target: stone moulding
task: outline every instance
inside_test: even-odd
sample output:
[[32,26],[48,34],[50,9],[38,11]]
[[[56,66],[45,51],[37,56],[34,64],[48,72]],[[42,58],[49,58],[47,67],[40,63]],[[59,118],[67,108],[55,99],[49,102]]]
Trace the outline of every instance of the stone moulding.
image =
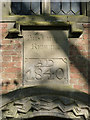
[[80,36],[83,31],[83,27],[82,23],[79,22],[79,23],[72,21],[53,20],[51,21],[52,20],[42,21],[36,20],[38,21],[33,21],[28,19],[24,20],[23,18],[20,19],[19,17],[18,20],[14,21],[16,20],[10,20],[12,21],[8,20],[4,20],[0,21],[0,23],[6,22],[7,23],[11,23],[9,22],[14,23],[13,28],[12,26],[9,30],[8,28],[8,32],[9,36],[12,36],[16,34],[17,37],[23,37],[22,34],[22,29],[25,27],[30,27],[31,28],[36,26],[44,28],[42,27],[54,27],[62,30],[65,29],[69,30],[69,37],[72,37],[70,38],[75,37],[76,37]]
[[0,107],[0,108],[2,111],[2,118],[23,118],[31,118],[37,116],[55,116],[63,118],[80,119],[85,120],[89,120],[90,118],[89,114],[90,112],[90,104],[89,100],[90,96],[87,94],[76,90],[69,87],[70,86],[57,85],[55,84],[51,85],[48,83],[46,84],[44,84],[36,86],[29,87],[25,87],[2,95],[2,104]]
[[[57,27],[62,30],[66,29],[69,30],[69,37],[77,37],[83,32],[83,28],[81,24],[80,23],[70,22],[56,21],[32,21],[28,20],[30,21],[16,21],[16,29],[20,31],[20,35],[21,33],[21,29],[23,29],[25,27],[36,27],[34,26],[43,27],[41,28],[46,27],[56,27],[57,29]],[[11,32],[9,31],[10,34],[12,31],[12,30],[11,28]]]

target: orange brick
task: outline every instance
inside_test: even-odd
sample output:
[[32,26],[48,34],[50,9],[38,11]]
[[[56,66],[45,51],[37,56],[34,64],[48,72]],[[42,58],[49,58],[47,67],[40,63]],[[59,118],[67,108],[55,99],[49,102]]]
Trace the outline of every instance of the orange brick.
[[0,73],[4,71],[3,70],[0,66]]
[[88,84],[84,84],[83,87],[83,88],[87,90],[88,88],[89,90],[89,85]]
[[73,78],[78,79],[82,77],[80,74],[76,73],[70,73],[70,78],[72,79]]
[[13,84],[9,84],[11,85],[8,85],[7,90],[10,91],[15,89],[17,87]]
[[83,85],[86,83],[87,83],[85,79],[82,77],[82,78],[78,80],[78,84]]
[[6,28],[8,24],[6,23],[0,23],[0,28],[4,27],[5,28]]
[[15,57],[17,56],[13,57],[12,56],[12,61],[21,61],[21,57]]
[[88,56],[89,52],[87,51],[83,51],[80,53],[84,56]]
[[2,62],[2,56],[0,54],[0,62]]
[[5,61],[11,61],[11,56],[2,56],[2,60]]
[[14,43],[17,44],[21,44],[22,42],[23,41],[15,40]]
[[2,40],[2,44],[4,45],[8,45],[13,43],[15,41],[11,40]]
[[14,63],[14,67],[20,67],[21,69],[21,62],[17,62],[19,61],[15,62]]
[[21,62],[2,62],[2,66],[5,67],[12,67],[17,68],[21,68]]
[[85,28],[90,28],[90,24],[88,23],[84,23],[83,26]]
[[18,55],[18,52],[14,51],[2,51],[2,55]]
[[2,62],[0,62],[0,67],[2,67]]
[[74,88],[80,90],[84,89],[83,88],[83,86],[81,85],[74,85]]
[[81,42],[83,43],[79,43],[83,45],[88,45],[88,39],[83,38],[85,39]]
[[[2,73],[2,78],[5,79],[9,78],[8,79],[10,78],[13,79],[14,77],[14,79],[18,78],[18,74],[14,73]],[[20,76],[19,75],[19,77],[20,77]]]
[[7,68],[3,71],[6,72],[10,73],[17,72],[15,73],[21,72],[21,68]]
[[76,67],[72,66],[70,66],[70,72],[75,73],[79,73],[79,71]]
[[89,29],[87,28],[84,29],[84,34],[88,34]]
[[6,86],[2,86],[2,91],[6,91],[7,89],[7,87]]
[[12,62],[2,62],[2,67],[14,67],[14,63]]
[[4,28],[3,30],[2,28],[2,33],[4,33],[8,32],[6,28]]
[[2,50],[13,50],[13,45],[3,45],[2,48]]
[[70,84],[78,85],[76,84],[78,84],[78,80],[76,79],[70,79]]
[[8,34],[8,32],[4,33],[2,35],[3,40]]

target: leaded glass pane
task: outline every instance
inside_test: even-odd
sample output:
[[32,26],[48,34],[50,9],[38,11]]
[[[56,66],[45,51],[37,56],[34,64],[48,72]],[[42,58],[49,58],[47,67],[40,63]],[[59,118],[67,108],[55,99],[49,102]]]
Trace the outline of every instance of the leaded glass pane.
[[26,0],[21,0],[21,2],[12,2],[11,4],[12,8],[12,12],[15,14],[18,14],[23,15],[21,14],[26,15],[39,14],[40,14],[40,2],[33,2],[35,1],[31,2],[31,0],[27,0],[27,2],[24,1]]
[[51,10],[52,14],[58,14],[60,11],[60,2],[51,2],[51,8],[52,12]]
[[38,2],[32,2],[31,5],[31,9],[34,13],[39,14],[40,14],[40,3]]
[[19,14],[21,11],[21,2],[12,2],[11,7],[13,13],[15,14]]
[[30,0],[26,0],[28,1],[26,3],[25,0],[22,0],[22,10],[24,10],[24,9],[28,11],[29,9],[30,11]]
[[80,14],[80,2],[75,2],[75,0],[72,1],[74,2],[70,2],[70,0],[67,1],[69,2],[52,2],[52,0],[51,1],[51,14],[64,15],[76,15]]
[[61,11],[57,14],[59,15],[63,15],[66,14],[62,11]]
[[[52,3],[52,0],[51,1],[51,14],[64,15],[76,15],[80,14],[81,10],[80,12],[80,3],[78,2],[74,2],[77,0],[73,0],[73,2],[70,2],[70,0],[67,1],[69,2],[61,2],[62,1],[60,0],[60,2],[54,2],[54,0]],[[40,14],[41,10],[40,2],[36,2],[33,0],[27,0],[27,3],[26,1],[25,3],[26,0],[21,0],[21,2],[12,2],[11,6],[12,10],[12,11],[14,14],[27,15]]]
[[61,11],[63,11],[66,15],[70,10],[70,2],[63,2],[62,5]]
[[74,2],[71,3],[71,8],[74,13],[76,14],[80,14],[80,3]]
[[[21,13],[27,15],[31,13],[29,13],[30,11],[30,2],[25,2],[25,0],[22,0],[22,9]],[[28,0],[28,1],[29,1],[30,0]]]

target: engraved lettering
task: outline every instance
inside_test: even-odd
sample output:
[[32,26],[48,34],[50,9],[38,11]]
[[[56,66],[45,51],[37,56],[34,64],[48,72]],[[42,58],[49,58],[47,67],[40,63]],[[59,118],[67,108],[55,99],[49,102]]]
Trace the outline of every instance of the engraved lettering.
[[32,49],[37,49],[37,46],[34,44],[32,44]]
[[39,59],[37,63],[36,62],[36,66],[35,64],[31,69],[29,68],[26,72],[26,79],[28,80],[33,79],[40,80],[44,80],[49,79],[47,80],[56,79],[60,80],[64,78],[65,78],[64,75],[64,71],[61,67],[60,69],[60,65],[57,69],[54,68],[55,66],[54,60],[50,59]]
[[43,66],[42,65],[42,61],[40,59],[37,64],[34,66],[39,67]]
[[35,77],[37,80],[41,80],[42,78],[42,69],[38,67],[36,68],[35,69]]
[[43,77],[49,79],[51,79],[51,69],[48,69],[50,70],[46,70],[43,74]]
[[56,71],[56,76],[60,81],[64,76],[64,70],[62,68],[58,68]]
[[[63,31],[63,33],[65,33],[65,36],[63,36],[64,34],[59,34],[62,33],[62,30],[33,30],[24,30],[22,31],[24,42],[23,47],[25,48],[23,49],[24,55],[24,83],[27,84],[32,85],[36,84],[37,85],[41,81],[45,82],[47,80],[52,83],[52,79],[55,83],[55,81],[59,83],[68,83],[68,62],[69,61],[65,60],[68,57],[66,53],[68,53],[68,47],[66,47],[68,43],[67,39],[68,35],[68,31],[66,30]],[[58,44],[59,42],[59,46]],[[61,48],[60,46],[61,44]]]
[[54,65],[54,64],[53,60],[48,60],[48,66],[50,67]]
[[48,49],[52,49],[50,50],[57,48],[57,49],[59,48],[55,45],[44,45],[46,44],[42,45],[40,45],[35,43],[33,44],[32,45],[32,49],[46,49],[44,48]]

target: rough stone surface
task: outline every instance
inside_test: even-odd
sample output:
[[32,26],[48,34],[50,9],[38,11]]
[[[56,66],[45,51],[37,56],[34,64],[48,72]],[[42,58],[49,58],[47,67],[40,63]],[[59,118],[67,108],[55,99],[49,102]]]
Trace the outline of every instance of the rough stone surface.
[[54,30],[43,30],[45,31],[38,30],[32,31],[32,30],[30,31],[23,31],[24,41],[24,84],[31,85],[39,84],[44,82],[51,81],[51,84],[54,81],[58,82],[60,85],[60,83],[65,84],[69,83],[68,70],[68,44],[67,39],[68,35],[68,31]]
[[[50,96],[40,95],[42,96],[38,96],[28,97],[18,100],[12,102],[6,105],[2,108],[1,107],[2,111],[3,118],[9,119],[7,118],[29,118],[42,115],[47,116],[56,116],[65,118],[78,119],[86,120],[90,120],[90,115],[89,117],[90,110],[89,106],[82,107],[82,106],[80,107],[78,106],[80,102],[77,101],[69,98],[60,96],[61,97],[55,96]],[[61,101],[64,100],[64,102]],[[67,103],[68,100],[68,105]],[[82,102],[81,104],[83,104]]]

